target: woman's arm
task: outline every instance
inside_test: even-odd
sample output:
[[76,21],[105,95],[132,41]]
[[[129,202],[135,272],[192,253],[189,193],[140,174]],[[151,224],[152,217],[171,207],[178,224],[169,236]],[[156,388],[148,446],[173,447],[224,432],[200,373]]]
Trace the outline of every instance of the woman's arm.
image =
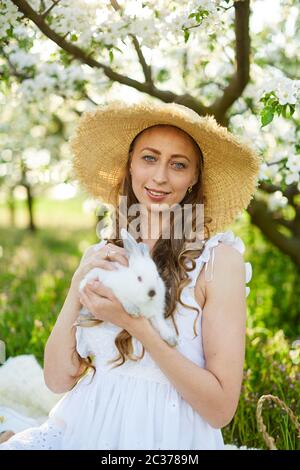
[[44,355],[44,376],[45,382],[49,389],[57,393],[63,393],[69,391],[76,383],[79,379],[79,376],[86,370],[87,366],[83,364],[79,355],[76,349],[76,327],[73,325],[77,318],[82,306],[80,301],[79,286],[82,279],[91,269],[97,267],[109,270],[114,270],[116,269],[111,262],[106,260],[107,247],[113,246],[115,252],[111,257],[111,261],[116,261],[127,266],[128,261],[124,253],[125,249],[109,244],[95,251],[95,244],[87,249],[82,258],[78,267],[73,276],[69,290],[63,306],[45,346]]
[[246,323],[245,276],[245,265],[241,254],[235,248],[220,244],[215,249],[213,280],[206,283],[206,300],[203,310],[202,328],[203,346],[206,363],[205,369],[200,367],[163,341],[149,321],[145,319],[129,332],[141,342],[165,375],[166,375],[183,398],[214,428],[221,428],[229,424],[233,417],[239,400],[243,371]]
[[76,320],[80,310],[81,306],[77,293],[75,293],[71,285],[63,306],[49,337],[46,344],[44,352],[44,377],[47,387],[55,393],[62,393],[66,392],[72,388],[78,380],[78,376],[76,379],[71,375],[77,375],[84,372],[87,366],[81,366],[79,356],[76,350],[76,341],[75,334],[76,330],[73,324]]
[[56,393],[64,393],[72,389],[78,380],[80,375],[86,370],[86,366],[81,362],[80,357],[76,350],[76,327],[73,325],[77,318],[82,306],[79,299],[79,284],[84,275],[92,266],[91,262],[92,258],[95,267],[95,257],[94,244],[87,249],[82,258],[78,267],[73,276],[67,296],[46,344],[44,351],[44,379],[47,386],[50,390]]

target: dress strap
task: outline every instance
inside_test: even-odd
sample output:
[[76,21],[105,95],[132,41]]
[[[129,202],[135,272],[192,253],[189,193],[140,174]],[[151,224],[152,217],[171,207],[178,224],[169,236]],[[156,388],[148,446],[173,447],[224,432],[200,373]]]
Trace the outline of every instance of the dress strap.
[[[193,271],[189,273],[191,280],[189,287],[194,287],[196,283],[198,277],[204,265],[205,265],[205,281],[210,282],[213,278],[213,270],[215,255],[214,248],[221,242],[233,247],[238,250],[243,255],[245,251],[245,247],[244,243],[240,237],[234,235],[233,231],[229,229],[229,231],[217,233],[206,241],[203,251],[200,256],[196,260],[196,266]],[[252,267],[250,262],[245,262],[246,284],[250,281],[252,277]],[[247,297],[251,289],[247,286],[245,288]],[[191,266],[191,263],[188,265]]]

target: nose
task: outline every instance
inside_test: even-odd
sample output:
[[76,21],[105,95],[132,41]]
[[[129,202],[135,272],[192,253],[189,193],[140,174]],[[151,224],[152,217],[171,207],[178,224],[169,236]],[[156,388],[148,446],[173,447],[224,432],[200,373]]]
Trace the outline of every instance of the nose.
[[149,297],[152,297],[156,295],[156,293],[154,289],[151,289],[148,293]]
[[153,175],[153,180],[155,183],[156,184],[161,184],[166,182],[167,181],[167,177],[166,175],[167,171],[167,167],[161,162],[161,164],[156,166],[155,171],[155,175]]

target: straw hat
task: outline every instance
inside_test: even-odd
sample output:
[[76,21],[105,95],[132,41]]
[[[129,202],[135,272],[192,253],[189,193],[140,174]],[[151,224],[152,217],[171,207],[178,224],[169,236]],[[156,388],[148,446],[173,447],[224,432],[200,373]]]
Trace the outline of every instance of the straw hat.
[[73,161],[73,176],[90,195],[107,203],[116,204],[111,195],[127,162],[130,143],[139,132],[151,126],[158,124],[169,124],[179,127],[192,136],[202,150],[204,161],[203,190],[207,200],[203,210],[205,217],[212,217],[212,221],[209,227],[211,235],[223,230],[229,224],[249,205],[258,184],[258,178],[259,168],[262,160],[249,145],[236,137],[217,123],[213,116],[200,116],[195,112],[183,105],[175,103],[161,103],[145,101],[138,103],[129,104],[120,100],[115,100],[107,104],[101,105],[94,111],[85,113],[81,116],[78,127],[70,140],[71,149],[74,156]]

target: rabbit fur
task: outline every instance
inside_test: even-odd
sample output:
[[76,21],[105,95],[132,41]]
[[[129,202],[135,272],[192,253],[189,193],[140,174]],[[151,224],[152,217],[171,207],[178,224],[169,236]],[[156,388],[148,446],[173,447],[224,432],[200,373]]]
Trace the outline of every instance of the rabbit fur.
[[[119,269],[111,271],[100,268],[94,268],[88,272],[81,282],[79,289],[83,289],[87,282],[93,279],[97,279],[106,286],[110,288],[123,306],[127,313],[135,317],[142,316],[146,317],[164,340],[171,346],[177,346],[177,338],[173,329],[168,323],[164,316],[166,287],[158,272],[156,265],[150,256],[149,247],[144,243],[137,243],[134,238],[130,235],[126,229],[122,228],[121,232],[124,248],[128,257],[128,267],[116,262],[112,263]],[[88,318],[89,312],[84,307],[81,311],[81,316]]]

